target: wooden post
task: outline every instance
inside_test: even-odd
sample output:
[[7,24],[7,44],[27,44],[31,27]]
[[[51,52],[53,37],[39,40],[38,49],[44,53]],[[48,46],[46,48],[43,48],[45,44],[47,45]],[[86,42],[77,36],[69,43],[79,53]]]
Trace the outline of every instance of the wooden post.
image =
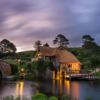
[[62,63],[60,66],[60,72],[59,70],[60,76],[61,79],[62,77]]
[[55,76],[55,69],[53,72],[53,79],[57,78]]

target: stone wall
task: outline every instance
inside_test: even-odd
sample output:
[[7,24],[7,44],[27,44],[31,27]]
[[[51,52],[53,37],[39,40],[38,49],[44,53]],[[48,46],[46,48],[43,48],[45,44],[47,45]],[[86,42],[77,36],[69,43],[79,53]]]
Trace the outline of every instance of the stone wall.
[[7,76],[11,74],[11,66],[7,63],[2,60],[0,60],[0,72],[1,72],[3,77]]

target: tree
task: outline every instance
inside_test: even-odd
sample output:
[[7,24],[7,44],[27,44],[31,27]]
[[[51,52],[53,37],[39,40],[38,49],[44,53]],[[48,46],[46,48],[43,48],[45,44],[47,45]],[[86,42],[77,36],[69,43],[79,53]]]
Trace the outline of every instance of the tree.
[[39,50],[39,48],[42,44],[40,40],[37,40],[35,43],[35,47],[38,52]]
[[50,44],[46,43],[42,46],[47,47],[49,47],[49,45]]
[[17,49],[16,48],[16,47],[13,43],[6,39],[3,39],[1,42],[2,47],[3,45],[3,53],[15,53]]
[[64,35],[60,34],[59,33],[53,41],[53,43],[58,45],[59,48],[66,48],[69,43],[69,41]]
[[82,47],[89,51],[96,52],[98,51],[99,47],[95,41],[93,40],[96,40],[89,35],[85,35],[82,37],[83,43]]
[[94,41],[94,37],[93,39],[90,35],[85,35],[82,37],[83,41],[83,42],[88,41],[93,42]]

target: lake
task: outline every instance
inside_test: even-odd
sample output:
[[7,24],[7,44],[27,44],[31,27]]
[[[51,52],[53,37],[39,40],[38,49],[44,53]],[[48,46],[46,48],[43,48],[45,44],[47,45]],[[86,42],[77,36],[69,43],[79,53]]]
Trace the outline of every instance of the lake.
[[88,97],[92,97],[93,99],[94,100],[100,100],[100,81],[77,81],[61,80],[50,80],[46,81],[46,80],[44,81],[36,81],[38,82],[32,81],[34,82],[30,81],[2,81],[0,83],[0,98],[11,95],[15,96],[19,96],[20,95],[22,99],[24,95],[25,96],[26,96],[31,100],[31,98],[35,93],[40,92],[47,94],[48,96],[52,95],[59,96],[66,95],[66,94],[72,97],[73,98],[77,98],[77,100],[84,100]]

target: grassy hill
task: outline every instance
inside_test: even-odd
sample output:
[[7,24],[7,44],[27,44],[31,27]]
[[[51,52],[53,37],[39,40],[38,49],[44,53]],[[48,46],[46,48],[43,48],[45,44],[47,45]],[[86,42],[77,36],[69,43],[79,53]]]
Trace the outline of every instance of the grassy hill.
[[36,53],[36,51],[25,51],[23,52],[19,52],[17,53],[17,57],[20,59],[30,59],[34,57]]

